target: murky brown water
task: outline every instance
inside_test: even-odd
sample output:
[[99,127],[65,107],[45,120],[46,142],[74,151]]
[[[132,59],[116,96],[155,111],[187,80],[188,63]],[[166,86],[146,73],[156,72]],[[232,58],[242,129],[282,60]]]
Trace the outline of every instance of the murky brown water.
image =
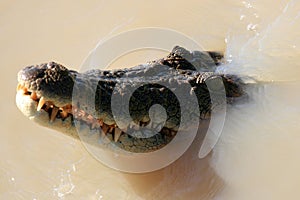
[[[202,1],[146,1],[94,1],[75,3],[71,1],[59,2],[25,2],[2,1],[0,5],[0,16],[1,88],[2,94],[0,107],[2,113],[0,131],[1,135],[0,146],[0,199],[153,199],[264,199],[299,199],[298,187],[300,183],[300,156],[300,130],[299,121],[300,107],[298,103],[300,99],[299,66],[298,62],[300,41],[297,36],[299,32],[300,4],[296,1],[282,1],[278,3],[268,0],[257,2],[248,2],[237,0],[231,0],[215,2],[206,0]],[[197,156],[199,148],[197,142],[181,158],[165,169],[147,174],[125,174],[105,167],[91,156],[79,142],[54,131],[38,126],[24,117],[15,105],[16,74],[24,66],[54,60],[78,70],[84,59],[100,40],[124,31],[149,26],[162,27],[176,30],[194,39],[206,49],[213,50],[227,50],[229,60],[233,60],[228,66],[226,70],[255,76],[264,81],[274,80],[274,84],[249,91],[252,95],[249,104],[239,105],[229,109],[221,138],[212,154],[201,161]],[[142,62],[128,57],[126,62],[115,61],[114,65],[121,63],[130,65]],[[157,55],[153,53],[150,57]]]

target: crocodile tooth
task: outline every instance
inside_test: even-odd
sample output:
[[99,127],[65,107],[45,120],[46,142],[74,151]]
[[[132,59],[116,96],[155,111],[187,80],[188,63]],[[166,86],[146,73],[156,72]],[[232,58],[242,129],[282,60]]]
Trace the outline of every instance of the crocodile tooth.
[[103,126],[103,120],[101,119],[99,119],[98,122],[100,126]]
[[37,111],[40,111],[43,106],[46,102],[44,98],[45,97],[41,97],[38,104],[37,109]]
[[38,99],[36,92],[32,92],[31,95],[31,99],[36,100]]
[[97,120],[94,120],[92,124],[92,129],[97,128],[97,130],[100,126],[100,125]]
[[81,110],[80,109],[78,113],[79,117],[83,117],[81,118],[85,117],[86,114],[85,111]]
[[122,130],[125,134],[128,130],[128,127],[124,128]]
[[87,117],[87,120],[91,123],[93,123],[94,119],[94,117],[93,116],[89,114]]
[[25,87],[21,90],[23,90],[23,94],[26,94],[28,91],[29,90]]
[[54,122],[54,121],[59,110],[57,107],[53,107],[50,119],[50,122]]
[[[68,106],[64,106],[63,109],[65,112],[73,114],[72,113],[72,105],[66,105]],[[76,109],[77,111],[77,108],[74,108],[74,111]]]
[[103,132],[106,134],[108,132],[109,126],[105,124],[104,123],[102,127],[101,127]]
[[122,133],[122,129],[121,131],[120,129],[116,127],[114,133],[114,140],[116,143],[119,139]]
[[19,83],[17,87],[17,91],[21,90],[23,88],[22,84]]
[[68,114],[65,110],[60,108],[60,114],[62,118],[66,118]]
[[109,133],[112,133],[114,129],[114,126],[111,126],[109,129]]

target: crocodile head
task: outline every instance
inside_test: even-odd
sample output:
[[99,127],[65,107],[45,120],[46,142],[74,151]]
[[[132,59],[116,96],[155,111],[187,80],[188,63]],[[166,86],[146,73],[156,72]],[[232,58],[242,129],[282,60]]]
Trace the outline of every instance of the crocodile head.
[[[18,107],[27,117],[41,125],[78,138],[80,137],[78,125],[85,128],[91,133],[98,133],[102,138],[106,138],[111,143],[131,152],[150,152],[164,147],[176,136],[179,125],[189,126],[200,119],[209,116],[211,106],[210,93],[205,83],[206,80],[214,79],[215,73],[207,71],[207,62],[201,63],[208,58],[199,53],[190,53],[185,50],[175,48],[168,57],[147,64],[124,70],[93,70],[83,73],[79,73],[54,62],[25,67],[18,74],[18,81],[16,102]],[[132,122],[124,127],[117,123],[111,107],[112,97],[114,93],[124,96],[130,96],[129,108]],[[242,95],[240,84],[236,79],[228,76],[221,75],[228,97],[237,97]],[[161,105],[166,109],[166,116],[160,118],[164,118],[163,123],[157,122],[149,117],[149,109],[156,104]],[[205,66],[204,73],[193,70],[194,65]],[[215,63],[219,63],[221,55],[210,53]],[[131,94],[130,90],[140,82],[144,82],[148,83],[139,87]],[[197,102],[193,107],[188,99],[194,95]],[[121,101],[117,106],[120,113],[125,113],[124,108]],[[79,91],[79,96],[74,102],[74,91]],[[176,92],[182,94],[181,99],[182,103],[177,99]],[[182,57],[183,53],[192,59],[188,61]],[[155,130],[156,135],[149,134],[149,128]],[[134,137],[131,133],[141,134],[141,137]],[[180,92],[187,85],[188,91]],[[141,127],[146,127],[148,131],[141,131]],[[181,118],[181,114],[184,114],[185,122]],[[94,94],[88,92],[92,90]]]
[[75,137],[77,136],[72,125],[72,108],[71,104],[72,98],[72,92],[74,83],[77,73],[76,71],[70,70],[60,64],[52,62],[36,65],[28,66],[19,71],[18,76],[18,82],[16,99],[16,103],[18,107],[25,116],[41,125],[55,129],[63,133],[66,133]]
[[[91,71],[84,74],[79,73],[54,62],[50,62],[43,64],[25,67],[18,74],[18,82],[16,100],[18,108],[30,119],[41,125],[58,131],[79,139],[78,129],[75,125],[77,121],[78,124],[88,128],[90,132],[98,132],[102,137],[107,136],[111,142],[116,144],[127,150],[135,152],[146,152],[161,148],[167,144],[175,136],[177,129],[174,119],[170,119],[167,127],[160,126],[159,130],[159,134],[149,138],[135,138],[121,130],[115,123],[110,106],[110,100],[114,83],[111,78],[118,79],[123,72],[122,70],[113,72],[103,71]],[[147,111],[154,103],[152,102],[145,108],[135,112],[135,122],[124,129],[129,132],[135,131],[140,126],[151,126],[155,128],[159,125],[151,122]],[[84,101],[89,94],[83,91],[89,91],[92,80],[96,81],[97,88],[93,97],[96,104],[97,113],[93,113],[89,107],[90,104]],[[143,66],[129,71],[125,79],[128,80],[121,84],[121,88],[125,85],[131,86],[130,80],[130,76],[140,75],[144,70]],[[74,103],[74,88],[77,88],[77,92],[82,91],[81,97],[83,101]],[[146,87],[149,90],[161,91],[165,89],[158,85],[152,84],[150,88]],[[176,114],[176,100],[172,112]],[[150,71],[155,77],[155,66]],[[167,102],[165,97],[161,97],[166,104]],[[170,90],[169,93],[164,92],[166,97],[166,95],[170,96]],[[95,77],[100,78],[100,81],[93,79]],[[148,150],[144,145],[149,143]],[[119,88],[120,93],[125,92]],[[138,92],[136,100],[140,95]],[[133,106],[138,100],[132,103]],[[159,103],[163,101],[158,99]],[[129,149],[134,146],[133,150]],[[78,89],[80,86],[84,87]]]

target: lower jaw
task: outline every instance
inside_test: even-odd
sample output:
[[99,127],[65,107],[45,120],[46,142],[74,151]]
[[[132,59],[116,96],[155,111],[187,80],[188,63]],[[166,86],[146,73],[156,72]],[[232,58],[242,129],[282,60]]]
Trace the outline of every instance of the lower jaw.
[[[57,119],[52,122],[49,121],[49,113],[43,110],[37,111],[37,104],[35,101],[28,99],[19,99],[19,101],[17,96],[17,104],[19,108],[23,111],[28,110],[24,114],[29,117],[29,119],[37,123],[50,129],[56,130],[69,136],[72,136],[76,138],[81,140],[89,153],[95,158],[102,163],[112,168],[123,171],[128,172],[132,172],[137,173],[153,171],[150,164],[150,170],[144,165],[135,165],[135,163],[140,163],[140,162],[131,162],[137,157],[149,162],[149,156],[154,155],[150,158],[155,158],[161,161],[152,163],[160,163],[164,159],[169,157],[173,157],[174,152],[167,151],[159,152],[161,151],[148,150],[141,146],[138,146],[134,149],[128,149],[120,147],[117,143],[113,141],[110,135],[107,135],[107,137],[102,137],[98,129],[91,129],[89,124],[84,123],[79,120],[75,120],[73,121],[71,117],[68,117],[63,120],[61,119]],[[108,161],[116,162],[116,167],[115,165],[111,166],[105,162]],[[134,171],[130,168],[126,168],[129,164],[131,168],[132,163],[133,163],[134,167]],[[165,150],[162,145],[160,150]],[[189,127],[194,130],[197,127]],[[123,143],[124,139],[120,138]],[[103,161],[103,157],[107,159]],[[176,144],[176,150],[178,145]],[[160,166],[156,169],[160,169]],[[138,170],[135,170],[137,166]],[[26,102],[28,104],[23,104]],[[124,133],[124,137],[126,136]],[[145,169],[142,167],[146,167]]]
[[[154,145],[146,145],[147,141],[152,140],[148,138],[146,139],[130,138],[129,134],[122,134],[118,142],[114,142],[112,134],[103,134],[101,130],[97,129],[91,129],[89,124],[83,122],[78,120],[72,121],[71,116],[63,120],[58,119],[52,122],[49,122],[49,116],[47,112],[41,110],[34,116],[28,117],[33,121],[43,126],[63,133],[74,138],[79,139],[86,145],[91,146],[94,148],[100,148],[104,150],[112,151],[118,153],[126,154],[137,153],[149,153],[164,147],[166,145],[171,141],[171,138],[165,141],[160,137],[161,144],[151,143]],[[159,137],[158,139],[155,141],[159,141]]]
[[160,137],[161,144],[146,145],[148,139],[136,139],[130,138],[129,134],[122,134],[118,142],[114,142],[112,134],[105,134],[101,133],[100,129],[91,129],[89,124],[82,121],[78,120],[73,121],[72,117],[70,116],[64,119],[57,119],[51,122],[49,120],[49,113],[43,110],[37,111],[37,102],[33,100],[28,96],[25,96],[21,94],[17,94],[16,99],[16,103],[18,107],[23,113],[26,116],[31,120],[37,123],[42,126],[58,131],[74,138],[79,139],[83,142],[93,146],[98,147],[109,149],[115,151],[119,149],[124,153],[124,151],[130,153],[145,153],[154,151],[161,148],[167,144],[171,140],[164,141]]
[[[88,141],[89,144],[93,144],[95,146],[105,146],[105,148],[113,147],[114,149],[119,148],[126,151],[130,152],[139,153],[145,153],[154,151],[159,149],[165,146],[171,141],[174,136],[170,137],[163,134],[158,134],[157,136],[150,138],[134,138],[123,132],[116,141],[113,135],[108,133],[108,131],[103,131],[98,125],[98,128],[91,128],[91,124],[85,122],[80,119],[73,119],[73,115],[63,118],[57,118],[54,120],[50,120],[51,112],[41,109],[37,111],[39,101],[31,99],[30,95],[25,95],[22,91],[18,91],[16,97],[16,103],[18,107],[23,113],[28,118],[45,127],[56,130],[74,138],[80,139],[84,142]],[[94,138],[97,136],[99,138]]]

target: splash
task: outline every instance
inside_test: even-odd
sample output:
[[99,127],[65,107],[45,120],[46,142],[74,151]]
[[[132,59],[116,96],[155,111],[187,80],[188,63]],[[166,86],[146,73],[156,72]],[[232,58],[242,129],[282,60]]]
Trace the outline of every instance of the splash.
[[[259,10],[255,4],[246,3],[242,13],[247,13],[240,16],[241,21],[248,20],[240,31],[230,33],[227,39],[228,44],[227,55],[228,64],[218,69],[221,72],[251,76],[262,82],[252,85],[246,89],[250,99],[245,103],[233,106],[227,113],[227,119],[219,142],[214,150],[212,165],[225,183],[224,191],[218,195],[220,199],[240,200],[257,199],[294,199],[298,194],[297,186],[300,181],[300,176],[298,170],[300,166],[299,149],[300,143],[300,129],[299,125],[300,115],[300,93],[300,76],[299,61],[300,51],[299,47],[300,13],[300,1],[289,1],[286,5],[281,7],[277,16],[266,21],[255,17],[254,11],[258,17]],[[256,21],[254,29],[248,27]]]
[[243,2],[244,8],[241,12],[240,19],[241,23],[239,27],[233,26],[226,39],[227,44],[226,55],[228,64],[218,69],[220,72],[227,73],[232,73],[251,76],[261,81],[296,81],[300,80],[299,76],[300,72],[300,66],[299,62],[295,62],[300,55],[300,40],[299,36],[300,24],[300,2],[294,0],[288,2],[286,5],[277,10],[279,12],[275,18],[269,17],[262,20],[259,16],[258,11],[250,2]]

